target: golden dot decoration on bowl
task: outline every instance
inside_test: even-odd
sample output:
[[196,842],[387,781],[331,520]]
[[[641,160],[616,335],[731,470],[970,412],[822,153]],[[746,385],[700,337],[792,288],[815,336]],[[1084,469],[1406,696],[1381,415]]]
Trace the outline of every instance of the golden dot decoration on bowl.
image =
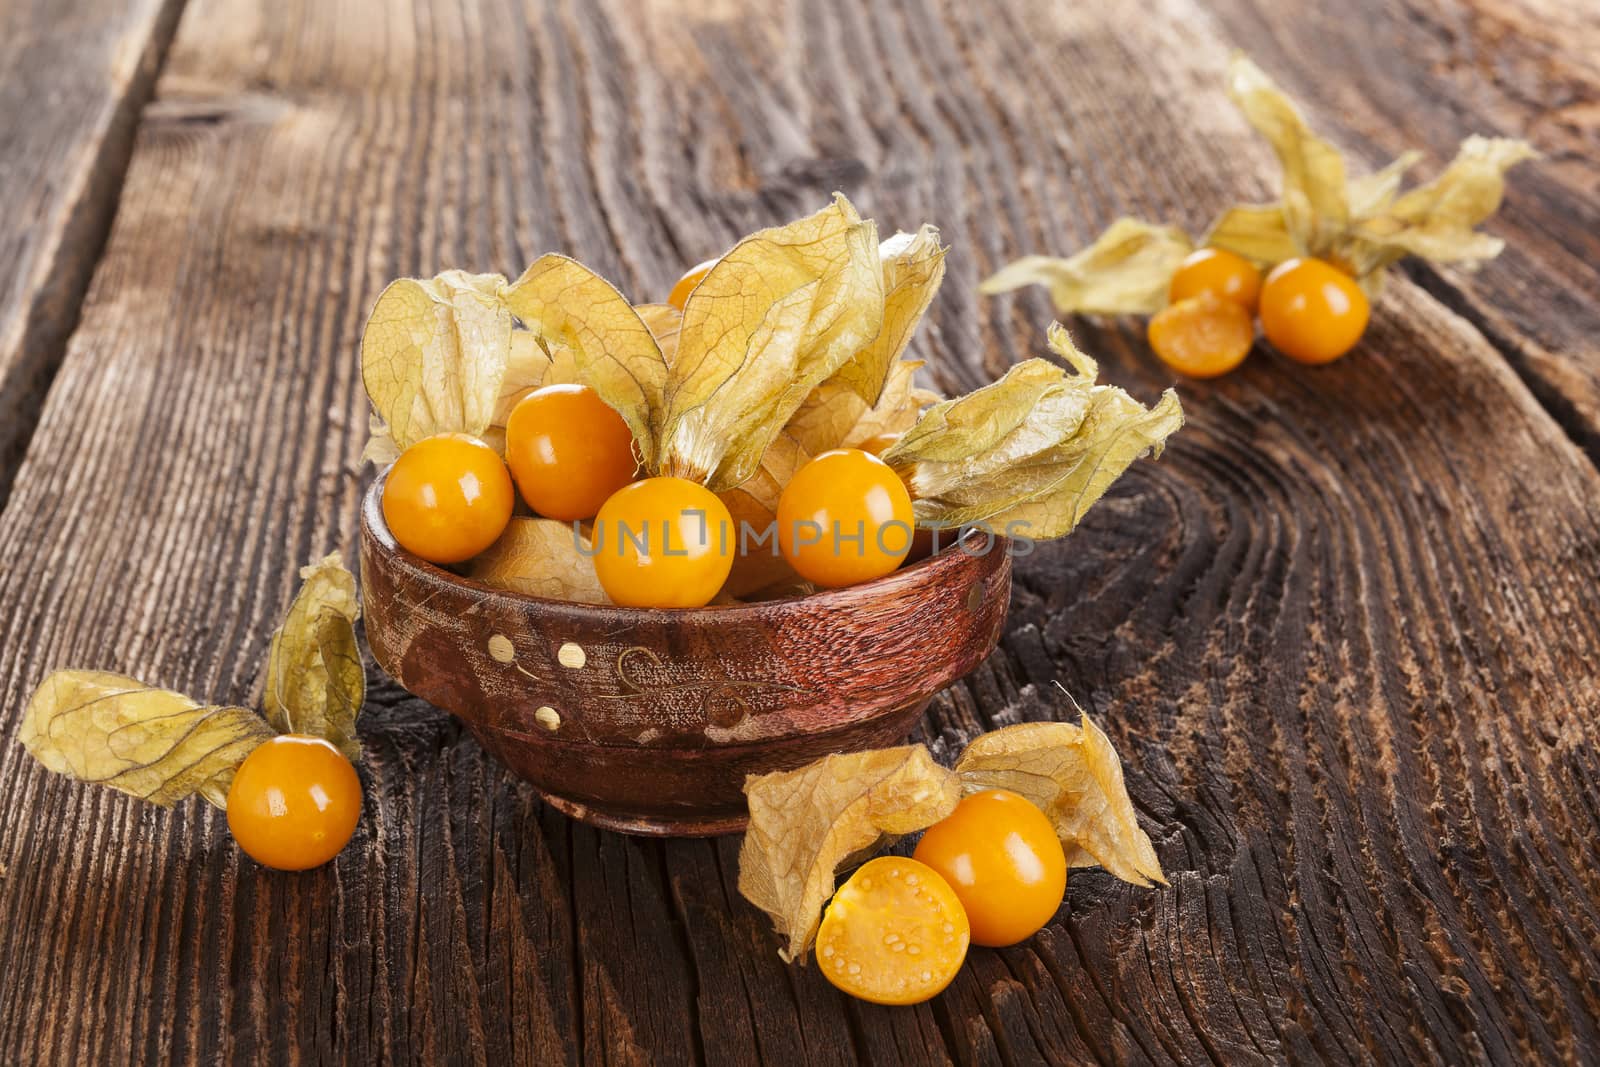
[[553,732],[558,731],[562,724],[561,714],[552,707],[546,705],[538,708],[534,716],[536,723],[548,731]]
[[515,649],[510,639],[503,634],[497,633],[488,638],[487,649],[490,657],[497,662],[504,664],[514,663],[516,659]]
[[587,662],[587,654],[580,644],[569,641],[564,643],[558,648],[557,659],[561,666],[571,669],[583,669]]

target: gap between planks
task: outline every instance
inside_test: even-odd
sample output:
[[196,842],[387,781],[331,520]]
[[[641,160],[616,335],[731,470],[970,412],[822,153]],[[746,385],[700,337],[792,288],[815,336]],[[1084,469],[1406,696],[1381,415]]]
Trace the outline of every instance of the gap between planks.
[[83,179],[81,193],[71,206],[58,241],[50,253],[50,281],[40,287],[19,311],[24,320],[18,343],[18,357],[7,380],[0,379],[0,391],[18,390],[8,401],[16,416],[9,426],[0,427],[0,512],[7,508],[14,479],[22,466],[44,406],[80,321],[89,285],[102,260],[120,206],[125,180],[147,106],[153,97],[187,0],[161,0],[134,72],[106,120]]

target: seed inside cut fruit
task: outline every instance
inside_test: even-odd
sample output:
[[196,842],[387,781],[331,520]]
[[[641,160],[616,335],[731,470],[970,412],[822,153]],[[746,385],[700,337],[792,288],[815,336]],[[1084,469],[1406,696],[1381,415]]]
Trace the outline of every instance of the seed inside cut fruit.
[[871,860],[856,871],[834,895],[820,926],[816,943],[817,962],[826,978],[841,991],[876,1004],[897,1005],[917,1004],[942,992],[960,969],[970,942],[970,927],[957,895],[940,875],[922,862],[890,855]]
[[1148,336],[1153,350],[1169,367],[1189,377],[1208,378],[1219,376],[1237,367],[1247,356],[1255,338],[1250,313],[1238,303],[1205,293],[1170,304],[1149,321]]

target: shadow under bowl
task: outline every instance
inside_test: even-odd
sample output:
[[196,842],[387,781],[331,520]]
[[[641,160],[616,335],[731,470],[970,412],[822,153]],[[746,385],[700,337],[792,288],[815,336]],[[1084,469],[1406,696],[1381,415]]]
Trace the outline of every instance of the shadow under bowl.
[[1011,562],[1005,539],[992,539],[984,553],[958,546],[872,582],[790,599],[695,609],[633,609],[543,599],[485,585],[426,562],[397,545],[381,514],[382,477],[366,495],[361,516],[360,564],[367,637],[378,664],[411,693],[457,716],[491,754],[538,789],[552,806],[586,823],[627,833],[664,836],[705,836],[740,831],[746,823],[745,776],[795,768],[825,755],[898,744],[912,731],[933,695],[975,668],[996,645],[1010,599]]

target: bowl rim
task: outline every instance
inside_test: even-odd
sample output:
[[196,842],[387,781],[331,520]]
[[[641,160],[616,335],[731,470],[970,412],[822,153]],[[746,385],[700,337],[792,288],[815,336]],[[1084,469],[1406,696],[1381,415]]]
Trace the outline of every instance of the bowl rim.
[[878,600],[880,595],[896,589],[938,584],[976,564],[984,569],[996,565],[987,557],[998,556],[1003,561],[1009,551],[1008,538],[997,532],[990,533],[987,552],[967,552],[963,542],[982,531],[970,530],[939,553],[868,582],[769,600],[691,608],[643,608],[589,603],[542,597],[490,584],[457,573],[419,557],[400,545],[387,525],[381,505],[383,487],[390,469],[386,467],[374,478],[365,495],[360,514],[361,531],[390,557],[388,565],[401,568],[423,581],[456,588],[465,593],[498,598],[536,608],[556,609],[597,622],[614,620],[620,612],[645,623],[656,622],[736,624],[743,620],[754,620],[801,605],[850,609]]

